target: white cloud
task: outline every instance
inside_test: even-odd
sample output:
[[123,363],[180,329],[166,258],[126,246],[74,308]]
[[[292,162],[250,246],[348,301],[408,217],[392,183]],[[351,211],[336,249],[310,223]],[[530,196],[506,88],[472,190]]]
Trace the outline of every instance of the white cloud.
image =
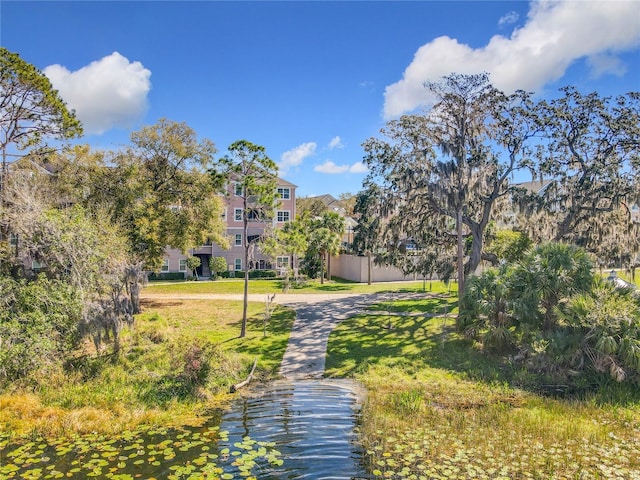
[[328,174],[355,173],[366,173],[368,170],[366,166],[361,162],[357,162],[351,165],[336,165],[332,160],[327,160],[322,164],[314,166],[314,171],[316,172]]
[[613,55],[603,54],[601,55],[594,55],[588,58],[588,64],[591,70],[592,76],[596,78],[606,73],[622,76],[626,71],[626,66],[619,58]]
[[512,24],[518,21],[519,17],[518,13],[514,11],[510,11],[499,19],[498,25],[501,26],[505,25]]
[[345,165],[338,165],[334,163],[334,162],[330,160],[326,160],[323,164],[314,166],[314,171],[316,172],[328,174],[338,174],[347,172],[349,170],[349,166]]
[[366,165],[362,162],[355,162],[349,169],[350,173],[367,173],[368,169]]
[[317,147],[316,142],[306,142],[282,154],[281,161],[277,164],[281,175],[286,175],[288,171],[292,168],[300,165],[306,157],[314,155]]
[[151,72],[139,62],[131,62],[118,52],[114,52],[71,73],[66,67],[57,64],[46,67],[43,71],[70,109],[74,109],[84,128],[85,133],[100,134],[114,127],[129,127],[146,113],[148,106],[147,96],[151,87],[150,77]]
[[342,140],[340,136],[335,136],[337,137],[332,138],[330,142],[329,143],[329,149],[332,150],[336,148],[343,148],[344,146],[342,142]]
[[506,92],[512,92],[518,89],[536,91],[546,84],[562,77],[572,62],[585,57],[594,74],[599,75],[606,73],[620,74],[621,64],[613,61],[615,53],[639,47],[640,43],[640,29],[638,25],[638,4],[634,1],[574,1],[560,2],[542,0],[537,2],[531,2],[526,24],[521,28],[514,30],[509,38],[499,35],[493,36],[485,47],[474,49],[446,36],[436,38],[418,49],[411,64],[404,70],[403,79],[385,88],[384,117],[391,118],[429,104],[431,100],[423,84],[427,81],[435,81],[453,72],[464,74],[487,72],[491,74],[491,82],[498,88]]

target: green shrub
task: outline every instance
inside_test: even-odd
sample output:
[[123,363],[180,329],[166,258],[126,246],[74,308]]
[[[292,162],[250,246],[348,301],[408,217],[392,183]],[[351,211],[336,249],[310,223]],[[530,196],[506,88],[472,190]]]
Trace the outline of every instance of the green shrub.
[[82,307],[78,292],[69,285],[61,281],[39,277],[34,281],[16,280],[3,276],[0,280],[0,384],[31,376],[36,377],[62,365],[64,358],[79,344]]
[[184,272],[162,272],[158,273],[154,272],[151,272],[148,277],[150,281],[156,281],[179,280],[184,280],[185,276]]
[[504,265],[499,269],[493,269],[469,280],[460,303],[460,314],[457,320],[458,330],[470,338],[480,342],[485,350],[497,353],[517,352],[516,358],[524,361],[525,367],[566,383],[582,382],[595,371],[597,377],[604,373],[618,381],[628,380],[634,382],[640,381],[640,305],[630,291],[621,290],[593,276],[591,263],[585,251],[574,246],[562,244],[545,244],[537,247],[515,265]]
[[249,274],[249,278],[254,279],[266,278],[269,279],[277,278],[277,272],[274,270],[250,270]]
[[[261,279],[265,278],[269,279],[277,277],[277,272],[274,270],[249,270],[249,279]],[[237,270],[233,271],[226,271],[221,273],[220,276],[223,278],[244,278],[245,271],[241,270]]]
[[209,266],[211,273],[211,277],[214,281],[218,276],[222,276],[227,271],[227,267],[226,258],[217,256],[219,257],[211,257],[209,260]]
[[580,342],[574,343],[573,348],[566,348],[569,366],[575,368],[575,364],[587,364],[597,371],[609,374],[613,379],[620,381],[628,379],[640,381],[640,303],[630,290],[618,289],[603,280],[598,280],[590,293],[573,296],[560,311],[560,317],[571,330],[580,334]]

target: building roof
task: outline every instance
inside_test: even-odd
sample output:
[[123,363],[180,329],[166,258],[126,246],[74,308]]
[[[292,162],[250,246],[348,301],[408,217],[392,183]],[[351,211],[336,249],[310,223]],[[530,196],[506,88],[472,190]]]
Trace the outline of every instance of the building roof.
[[329,194],[322,195],[310,197],[306,197],[310,200],[317,200],[321,202],[331,210],[337,211],[338,209],[344,211],[344,207],[341,201],[336,199],[336,198]]
[[278,186],[290,187],[297,188],[297,185],[294,184],[290,182],[279,177],[278,176],[277,182]]
[[517,187],[523,188],[532,193],[538,193],[543,190],[543,189],[552,182],[549,180],[534,180],[527,182],[522,182],[514,184]]

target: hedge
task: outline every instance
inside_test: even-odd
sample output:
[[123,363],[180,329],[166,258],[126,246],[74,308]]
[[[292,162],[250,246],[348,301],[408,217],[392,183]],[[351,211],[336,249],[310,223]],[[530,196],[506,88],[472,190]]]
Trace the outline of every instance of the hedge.
[[[273,278],[277,278],[277,272],[274,270],[249,270],[249,279]],[[231,272],[227,271],[221,273],[219,277],[226,278],[243,278],[246,272],[241,270],[236,270]]]
[[185,280],[185,272],[163,272],[159,273],[151,272],[148,278],[150,281],[159,280]]

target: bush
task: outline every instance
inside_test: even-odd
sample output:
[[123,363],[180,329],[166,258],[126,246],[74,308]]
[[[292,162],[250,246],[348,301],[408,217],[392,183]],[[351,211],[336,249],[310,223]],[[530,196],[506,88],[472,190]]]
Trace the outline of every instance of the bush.
[[215,351],[215,347],[211,344],[200,345],[195,343],[190,345],[180,358],[178,358],[179,365],[176,366],[181,369],[179,376],[184,382],[191,386],[204,386],[211,370],[211,358]]
[[459,331],[482,344],[485,350],[503,354],[515,348],[527,367],[533,371],[548,374],[562,382],[581,381],[589,371],[606,374],[618,381],[626,380],[637,382],[640,378],[640,306],[630,291],[620,290],[594,277],[591,264],[584,250],[564,244],[544,244],[528,253],[519,263],[487,271],[480,276],[470,279],[461,298],[457,326]]
[[0,279],[0,301],[2,305],[0,309],[0,384],[6,383],[31,376],[35,378],[61,366],[65,358],[80,342],[80,327],[82,315],[82,305],[78,292],[69,285],[61,281],[40,277],[31,282],[4,277]]
[[[274,270],[249,270],[249,279],[266,279],[277,278],[277,272]],[[223,278],[244,278],[245,271],[241,270],[236,270],[231,272],[229,271],[222,272],[220,276]]]
[[151,272],[148,277],[150,281],[156,281],[179,280],[184,280],[185,276],[184,272],[160,272],[162,273]]
[[218,393],[229,388],[232,384],[238,380],[237,375],[241,369],[240,360],[222,350],[220,346],[209,341],[200,339],[181,339],[172,346],[173,356],[171,367],[175,373],[171,381],[166,382],[174,387],[174,394],[187,395],[197,395],[205,389],[213,393]]
[[239,270],[233,271],[227,271],[229,270],[220,273],[220,278],[240,278],[244,277],[244,271]]
[[277,272],[274,270],[250,270],[249,273],[249,278],[254,279],[270,279],[277,278]]
[[209,265],[211,273],[211,277],[214,281],[218,276],[222,276],[227,270],[227,265],[225,257],[211,257],[209,260]]
[[603,280],[598,280],[591,292],[574,296],[562,307],[560,314],[562,319],[572,331],[580,334],[580,343],[576,342],[572,350],[566,349],[570,355],[565,355],[571,362],[570,367],[575,368],[575,364],[588,364],[596,371],[608,373],[616,382],[628,379],[640,381],[640,302],[635,298],[630,290],[618,289]]

